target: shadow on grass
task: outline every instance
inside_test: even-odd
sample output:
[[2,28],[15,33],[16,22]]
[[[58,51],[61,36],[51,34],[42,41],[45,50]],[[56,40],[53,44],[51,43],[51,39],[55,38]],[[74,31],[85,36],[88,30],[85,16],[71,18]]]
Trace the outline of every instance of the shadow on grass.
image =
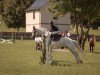
[[76,64],[78,63],[73,63],[69,61],[60,61],[54,60],[56,61],[53,60],[51,64],[53,66],[74,66],[71,64]]
[[[53,60],[51,64],[49,65],[53,66],[57,66],[68,67],[78,66],[82,65],[80,66],[85,65],[91,65],[93,63],[89,61],[81,63],[73,62],[74,61],[70,62],[72,61],[66,61],[58,60],[60,61],[56,60]],[[43,63],[38,63],[41,65],[46,65]]]
[[51,64],[53,66],[66,66],[64,67],[68,66],[71,67],[81,65],[88,65],[92,63],[88,61],[86,62],[80,63],[68,61],[64,61],[60,60],[59,61],[57,60],[53,60]]
[[100,54],[100,52],[93,52],[96,54]]
[[[95,52],[95,51],[92,53],[96,54],[100,54],[100,52]],[[89,53],[90,53],[92,52],[86,51],[84,52]]]

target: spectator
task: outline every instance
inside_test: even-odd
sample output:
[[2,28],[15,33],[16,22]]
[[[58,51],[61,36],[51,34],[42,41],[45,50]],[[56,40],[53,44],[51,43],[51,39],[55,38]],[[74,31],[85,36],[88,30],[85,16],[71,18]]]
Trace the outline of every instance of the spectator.
[[62,34],[62,37],[65,37],[65,32],[62,32],[61,36]]
[[65,36],[69,38],[70,38],[70,36],[71,34],[67,31]]
[[94,48],[96,41],[95,35],[91,35],[90,37],[89,44],[90,48],[90,52],[94,53],[92,52],[94,52]]
[[35,39],[35,26],[33,26],[32,34],[31,38]]

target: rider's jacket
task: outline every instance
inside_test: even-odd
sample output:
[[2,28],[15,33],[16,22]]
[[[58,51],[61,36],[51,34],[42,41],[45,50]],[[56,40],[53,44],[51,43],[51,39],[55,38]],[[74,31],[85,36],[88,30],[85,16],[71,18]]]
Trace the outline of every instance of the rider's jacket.
[[52,25],[51,28],[50,32],[59,31],[59,30],[56,26]]

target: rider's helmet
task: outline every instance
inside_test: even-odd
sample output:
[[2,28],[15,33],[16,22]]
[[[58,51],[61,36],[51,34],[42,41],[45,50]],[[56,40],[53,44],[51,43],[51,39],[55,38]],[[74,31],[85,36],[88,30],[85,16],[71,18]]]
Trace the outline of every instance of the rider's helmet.
[[51,26],[53,25],[53,21],[51,21],[49,22]]

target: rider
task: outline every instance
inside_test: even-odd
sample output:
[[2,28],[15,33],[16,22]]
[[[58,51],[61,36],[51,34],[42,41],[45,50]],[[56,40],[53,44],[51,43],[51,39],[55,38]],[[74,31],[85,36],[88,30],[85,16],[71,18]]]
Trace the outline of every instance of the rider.
[[51,26],[50,32],[52,32],[51,39],[54,40],[55,40],[58,35],[57,33],[59,32],[58,26],[57,28],[53,23],[53,21],[48,22],[50,23],[50,28]]

